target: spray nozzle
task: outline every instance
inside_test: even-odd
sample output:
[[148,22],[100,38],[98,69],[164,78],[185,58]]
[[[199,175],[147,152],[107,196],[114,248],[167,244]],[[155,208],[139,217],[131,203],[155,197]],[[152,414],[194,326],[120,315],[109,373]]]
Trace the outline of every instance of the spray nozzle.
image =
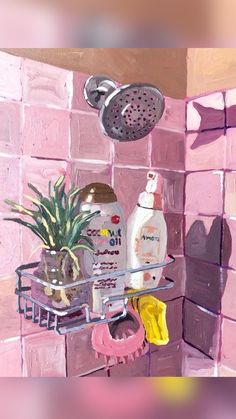
[[154,193],[157,192],[158,180],[158,174],[152,171],[149,171],[147,174],[147,179],[146,192],[150,193]]

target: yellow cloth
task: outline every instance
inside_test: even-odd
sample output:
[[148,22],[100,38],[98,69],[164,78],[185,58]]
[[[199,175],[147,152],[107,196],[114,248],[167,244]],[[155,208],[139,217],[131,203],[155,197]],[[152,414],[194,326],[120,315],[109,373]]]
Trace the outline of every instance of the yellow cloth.
[[166,345],[169,341],[169,337],[167,325],[166,320],[166,304],[151,295],[146,295],[139,297],[132,297],[132,304],[134,308],[139,314],[145,329],[147,341],[156,345]]

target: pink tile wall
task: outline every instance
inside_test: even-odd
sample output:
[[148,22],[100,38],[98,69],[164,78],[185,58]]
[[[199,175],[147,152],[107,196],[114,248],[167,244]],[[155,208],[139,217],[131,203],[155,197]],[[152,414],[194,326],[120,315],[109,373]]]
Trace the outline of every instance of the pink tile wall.
[[[127,218],[137,202],[138,194],[145,188],[147,171],[151,168],[162,173],[164,180],[164,209],[169,233],[168,238],[168,250],[179,258],[175,268],[168,269],[168,276],[174,278],[177,282],[175,290],[166,293],[164,298],[168,304],[169,321],[174,323],[174,318],[178,312],[178,330],[171,327],[172,363],[171,369],[167,368],[168,357],[161,355],[163,367],[158,368],[149,353],[132,365],[113,367],[112,375],[149,375],[150,361],[152,374],[162,370],[180,372],[179,359],[175,366],[174,350],[178,351],[176,342],[182,337],[182,319],[181,315],[185,276],[184,249],[184,234],[185,136],[185,101],[166,98],[166,108],[159,125],[148,137],[131,144],[121,144],[113,142],[102,134],[99,124],[98,112],[87,105],[83,96],[83,87],[88,75],[75,73],[48,65],[0,53],[0,194],[2,198],[0,205],[0,255],[1,259],[0,274],[0,295],[3,299],[0,317],[5,319],[4,325],[1,329],[2,338],[0,351],[4,354],[0,369],[0,375],[21,375],[33,377],[38,376],[68,376],[84,375],[98,371],[104,375],[103,364],[95,359],[92,351],[89,332],[78,333],[65,338],[56,336],[53,332],[47,332],[21,318],[15,312],[15,304],[13,276],[15,267],[22,262],[36,261],[40,255],[39,242],[31,233],[17,225],[4,222],[2,218],[9,215],[9,209],[2,201],[5,197],[26,203],[25,194],[32,194],[27,185],[28,181],[35,184],[42,192],[46,192],[48,179],[54,180],[61,174],[66,173],[67,179],[82,186],[93,181],[105,182],[113,186]],[[11,368],[6,368],[7,361],[12,362]],[[5,294],[10,304],[5,305]]]
[[[216,373],[216,366],[217,362],[220,376],[234,376],[236,371],[235,338],[236,323],[235,308],[235,297],[236,241],[236,212],[235,199],[236,139],[235,131],[236,121],[236,89],[223,92],[219,92],[188,100],[187,105],[186,164],[187,173],[185,195],[185,241],[186,267],[186,300],[184,312],[184,339],[207,355],[214,359],[214,376]],[[211,375],[211,365],[207,375]],[[190,369],[185,361],[185,368]]]
[[[168,250],[177,257],[176,268],[168,268],[168,276],[176,281],[175,289],[162,295],[167,304],[170,322],[178,317],[179,327],[175,330],[170,327],[171,341],[168,347],[155,350],[132,366],[113,367],[112,375],[172,375],[199,375],[197,368],[205,375],[215,374],[215,365],[217,361],[220,375],[236,374],[234,331],[236,327],[236,319],[234,299],[236,260],[236,208],[235,204],[236,154],[236,89],[225,92],[218,92],[185,101],[166,98],[166,108],[160,123],[148,137],[131,144],[120,144],[111,141],[101,133],[97,112],[86,104],[83,97],[83,85],[88,76],[13,56],[0,52],[0,197],[25,201],[24,194],[30,193],[27,184],[29,180],[44,192],[48,178],[53,180],[63,173],[67,173],[67,178],[83,186],[89,182],[98,181],[109,183],[114,187],[127,218],[146,183],[146,173],[150,168],[160,171],[164,179],[164,208],[168,229]],[[23,374],[29,376],[55,376],[97,374],[107,375],[102,365],[93,358],[93,351],[86,359],[79,348],[81,343],[90,349],[89,333],[85,332],[64,338],[58,337],[52,332],[44,332],[37,326],[31,327],[14,312],[13,280],[14,270],[19,263],[37,259],[41,250],[35,251],[39,244],[30,233],[13,224],[8,224],[1,219],[9,214],[9,208],[0,200],[0,257],[1,261],[0,274],[1,318],[6,319],[1,327],[1,352],[0,375],[10,376]],[[184,339],[197,350],[190,354],[189,346],[183,351],[181,346],[182,328],[182,297],[186,288],[186,299],[183,313]],[[5,295],[10,303],[5,305]]]

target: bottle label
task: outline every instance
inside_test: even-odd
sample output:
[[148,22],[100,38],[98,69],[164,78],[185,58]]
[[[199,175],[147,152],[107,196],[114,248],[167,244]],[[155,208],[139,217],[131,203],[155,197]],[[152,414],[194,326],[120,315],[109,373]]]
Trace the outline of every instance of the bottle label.
[[136,238],[136,248],[135,250],[136,254],[141,260],[143,264],[148,263],[154,263],[158,260],[160,249],[160,233],[159,229],[153,226],[146,225],[141,228],[141,229],[139,238]]
[[[160,247],[160,230],[152,225],[146,225],[141,228],[140,236],[136,238],[136,246],[135,251],[138,258],[141,262],[141,264],[154,263],[159,261]],[[143,271],[143,281],[146,283],[156,279],[154,271],[150,270],[151,271]]]
[[[106,272],[118,270],[123,268],[124,251],[123,248],[123,232],[120,223],[120,217],[115,214],[111,216],[104,216],[100,218],[100,226],[98,226],[98,220],[93,224],[97,226],[94,229],[91,222],[90,226],[87,230],[87,236],[92,239],[95,247],[93,269],[93,273],[98,275]],[[117,278],[109,278],[105,280],[99,280],[94,283],[94,289],[115,289],[117,285]]]

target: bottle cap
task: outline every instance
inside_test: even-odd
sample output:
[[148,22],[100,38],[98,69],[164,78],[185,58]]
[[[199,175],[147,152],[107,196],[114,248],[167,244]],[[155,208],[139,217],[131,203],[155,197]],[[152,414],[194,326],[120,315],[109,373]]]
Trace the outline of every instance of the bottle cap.
[[147,175],[147,180],[146,190],[139,195],[139,199],[138,202],[141,207],[160,210],[162,209],[162,197],[163,179],[161,175],[156,173],[157,172],[149,171]]
[[110,203],[115,202],[117,201],[117,197],[114,191],[111,186],[108,185],[103,183],[92,183],[84,187],[80,193],[80,200],[84,202],[91,203]]

